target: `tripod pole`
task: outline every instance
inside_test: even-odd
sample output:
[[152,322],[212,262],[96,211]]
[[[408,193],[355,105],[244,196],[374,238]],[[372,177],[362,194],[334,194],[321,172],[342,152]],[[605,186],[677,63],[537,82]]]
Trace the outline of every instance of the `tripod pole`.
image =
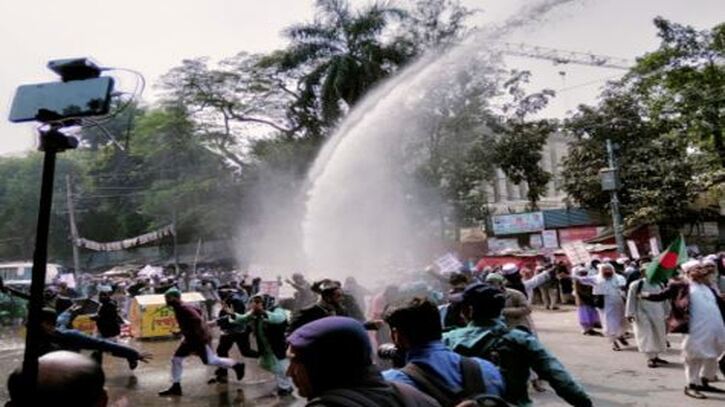
[[38,359],[40,355],[41,335],[41,317],[44,304],[44,294],[47,260],[48,236],[52,201],[56,156],[57,152],[76,147],[78,142],[74,138],[65,136],[56,127],[52,127],[48,130],[40,132],[40,150],[44,151],[40,200],[39,204],[35,247],[34,251],[30,297],[28,304],[28,316],[26,342],[23,365],[23,377],[32,397],[37,386],[38,366]]

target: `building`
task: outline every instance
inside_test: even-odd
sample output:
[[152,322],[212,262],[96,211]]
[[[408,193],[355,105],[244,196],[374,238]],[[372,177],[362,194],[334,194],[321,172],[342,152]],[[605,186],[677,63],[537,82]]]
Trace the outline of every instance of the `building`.
[[[567,142],[563,134],[557,133],[551,136],[544,148],[541,164],[542,168],[552,174],[552,178],[548,186],[546,195],[542,197],[538,204],[541,209],[559,209],[564,208],[566,195],[561,187],[563,183],[561,163],[567,153]],[[526,184],[515,184],[508,179],[501,169],[496,169],[496,178],[486,189],[488,200],[488,208],[491,214],[516,213],[526,211],[528,203]]]

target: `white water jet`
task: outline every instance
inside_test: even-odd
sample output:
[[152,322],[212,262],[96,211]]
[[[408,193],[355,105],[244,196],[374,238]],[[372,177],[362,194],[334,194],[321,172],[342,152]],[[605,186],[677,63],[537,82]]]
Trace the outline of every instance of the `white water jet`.
[[540,19],[553,9],[574,0],[552,0],[533,3],[520,10],[500,27],[476,34],[460,45],[442,54],[428,54],[371,92],[348,115],[321,151],[310,171],[306,215],[303,225],[304,249],[308,261],[307,272],[312,277],[333,277],[341,280],[350,274],[367,282],[392,282],[397,278],[396,271],[401,267],[410,267],[427,263],[441,253],[431,250],[430,242],[421,237],[420,231],[427,226],[425,222],[432,214],[430,202],[413,201],[408,191],[417,187],[415,181],[406,175],[404,164],[411,160],[403,147],[412,138],[426,137],[425,118],[420,113],[435,107],[437,101],[429,99],[438,87],[447,85],[451,77],[487,68],[476,64],[484,64],[490,59],[489,44],[509,33]]

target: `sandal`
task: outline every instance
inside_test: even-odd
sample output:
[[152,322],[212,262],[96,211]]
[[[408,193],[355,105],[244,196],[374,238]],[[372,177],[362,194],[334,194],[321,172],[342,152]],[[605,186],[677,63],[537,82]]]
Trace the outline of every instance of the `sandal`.
[[650,368],[657,368],[658,366],[655,359],[649,359],[647,362],[647,366]]
[[697,385],[691,385],[693,384],[690,385],[685,387],[684,392],[684,394],[690,397],[697,399],[705,399],[707,398],[704,394],[700,393],[697,389]]

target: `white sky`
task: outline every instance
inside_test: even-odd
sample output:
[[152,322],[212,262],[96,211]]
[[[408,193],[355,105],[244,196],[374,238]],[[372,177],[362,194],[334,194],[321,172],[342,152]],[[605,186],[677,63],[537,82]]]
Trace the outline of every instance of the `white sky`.
[[[142,72],[151,86],[159,76],[180,63],[181,59],[205,56],[220,59],[242,51],[263,52],[284,46],[279,30],[290,24],[311,18],[313,0],[127,0],[114,2],[99,0],[1,0],[0,5],[0,55],[4,56],[0,65],[0,154],[16,153],[34,148],[36,137],[32,126],[9,123],[6,119],[15,89],[20,84],[51,81],[57,78],[44,67],[48,60],[67,57],[90,56],[103,65],[129,68]],[[658,43],[651,20],[658,15],[701,28],[709,28],[725,20],[725,5],[722,0],[580,0],[553,13],[542,23],[538,23],[512,36],[511,41],[570,50],[584,51],[627,58],[632,58],[656,47]],[[596,81],[592,84],[561,92],[546,112],[559,118],[580,103],[592,103],[602,79],[620,75],[623,71],[579,66],[553,66],[551,62],[511,57],[510,63],[534,72],[533,86],[560,89]],[[500,21],[527,0],[463,0],[466,4],[483,9],[483,13],[475,19],[480,22]],[[150,85],[146,92],[146,100],[154,93]],[[124,80],[121,85],[129,89],[133,82]],[[351,0],[354,5],[367,0]]]

